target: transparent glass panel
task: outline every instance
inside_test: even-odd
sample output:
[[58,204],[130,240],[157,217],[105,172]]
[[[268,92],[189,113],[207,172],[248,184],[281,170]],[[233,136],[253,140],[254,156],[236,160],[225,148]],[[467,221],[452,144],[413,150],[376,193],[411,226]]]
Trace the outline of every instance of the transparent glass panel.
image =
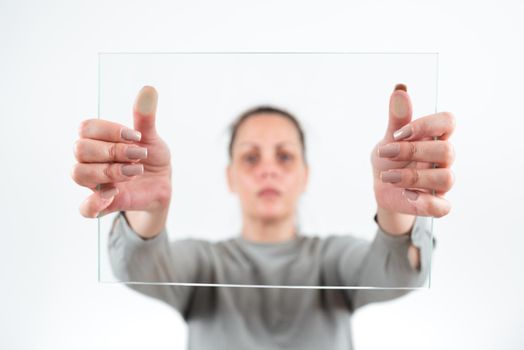
[[[156,131],[170,149],[172,170],[172,194],[167,221],[163,233],[150,240],[143,240],[120,212],[112,212],[98,218],[99,256],[99,281],[106,282],[251,287],[362,289],[408,289],[429,287],[431,265],[433,217],[416,217],[413,233],[421,254],[422,271],[411,270],[406,256],[409,237],[394,237],[382,234],[374,218],[377,207],[374,193],[371,160],[372,149],[384,136],[388,125],[390,96],[396,83],[406,84],[413,106],[413,120],[436,112],[438,53],[262,52],[178,52],[174,53],[99,53],[99,118],[133,128],[133,104],[140,89],[147,84],[157,90]],[[283,163],[287,158],[267,145],[295,134],[289,132],[289,125],[275,123],[271,132],[265,127],[252,125],[246,139],[264,145],[260,154],[240,153],[235,168],[236,193],[229,190],[226,174],[228,163],[229,126],[235,118],[248,109],[262,104],[282,108],[297,117],[304,130],[309,174],[305,191],[300,194],[296,167],[287,168]],[[285,218],[292,223],[294,214],[297,237],[274,243],[257,241],[249,234],[274,231],[279,228],[286,232],[294,226],[270,225]],[[281,196],[261,198],[254,192],[269,183],[282,190]],[[257,159],[259,154],[261,163],[248,165],[248,160]],[[154,193],[158,182],[151,181],[150,194]],[[128,191],[118,182],[123,197]],[[149,149],[148,160],[156,155]]]

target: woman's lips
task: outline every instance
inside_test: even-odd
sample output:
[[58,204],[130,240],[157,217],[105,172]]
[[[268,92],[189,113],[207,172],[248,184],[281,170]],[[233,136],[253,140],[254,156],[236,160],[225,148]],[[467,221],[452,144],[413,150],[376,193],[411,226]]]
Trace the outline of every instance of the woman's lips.
[[269,188],[268,189],[264,189],[260,191],[259,191],[258,195],[262,197],[269,197],[276,196],[280,196],[280,192],[278,190]]

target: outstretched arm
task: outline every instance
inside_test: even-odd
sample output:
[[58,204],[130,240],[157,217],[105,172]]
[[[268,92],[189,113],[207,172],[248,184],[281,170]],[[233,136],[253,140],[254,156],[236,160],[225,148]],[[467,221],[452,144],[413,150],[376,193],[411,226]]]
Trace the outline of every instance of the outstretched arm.
[[[450,202],[444,198],[444,194],[450,190],[454,182],[454,175],[450,168],[454,160],[454,150],[448,140],[455,127],[455,118],[450,112],[436,113],[412,120],[413,109],[406,85],[397,84],[389,99],[389,114],[387,127],[383,138],[375,147],[371,153],[374,191],[377,204],[377,234],[371,244],[361,243],[358,248],[344,253],[344,257],[341,261],[341,272],[350,266],[356,277],[344,277],[351,280],[351,285],[386,287],[417,287],[422,285],[428,274],[434,242],[431,233],[432,217],[441,217],[448,214],[451,208]],[[349,292],[354,309],[373,301],[385,300],[406,294],[409,290],[391,290],[356,290]]]
[[211,277],[211,267],[207,257],[208,242],[194,239],[188,239],[176,240],[169,242],[166,228],[152,238],[145,239],[132,229],[123,211],[115,217],[109,236],[108,246],[111,268],[118,281],[125,282],[132,282],[126,285],[134,290],[151,297],[165,302],[176,309],[185,317],[188,310],[188,305],[191,300],[194,289],[192,286],[174,285],[169,283],[197,283],[208,282]]
[[[383,289],[350,289],[346,291],[353,311],[369,303],[390,300],[405,295],[414,288],[423,286],[430,272],[431,258],[435,242],[431,232],[432,217],[417,216],[408,234],[400,235],[392,235],[384,231],[377,224],[377,232],[372,242],[363,241],[359,244],[355,244],[348,247],[341,256],[338,267],[341,281],[345,286],[374,287]],[[415,267],[410,263],[408,250],[413,244],[420,253],[419,266]]]

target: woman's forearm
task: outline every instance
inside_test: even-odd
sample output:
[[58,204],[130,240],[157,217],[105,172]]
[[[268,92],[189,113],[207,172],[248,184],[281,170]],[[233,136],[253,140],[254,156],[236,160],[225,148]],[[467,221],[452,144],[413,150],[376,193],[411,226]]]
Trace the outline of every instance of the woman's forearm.
[[383,231],[392,235],[403,235],[409,233],[413,226],[416,218],[416,216],[414,215],[392,212],[380,207],[377,207],[377,220],[379,225]]
[[165,227],[169,210],[169,206],[152,211],[125,211],[125,215],[128,220],[130,227],[136,232],[144,239],[148,239],[152,238],[161,232],[161,230]]
[[[377,220],[379,225],[383,231],[389,234],[397,236],[408,234],[412,229],[416,219],[416,216],[408,214],[398,213],[389,211],[380,207],[377,207]],[[420,250],[411,243],[408,249],[408,258],[410,263],[413,268],[418,269],[420,268]]]

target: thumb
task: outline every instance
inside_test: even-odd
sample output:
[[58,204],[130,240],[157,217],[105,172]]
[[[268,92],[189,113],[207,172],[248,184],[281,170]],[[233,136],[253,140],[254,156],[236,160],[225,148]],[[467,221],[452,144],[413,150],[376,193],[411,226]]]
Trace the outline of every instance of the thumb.
[[150,86],[144,86],[139,92],[137,96],[133,107],[134,123],[134,128],[141,132],[142,136],[140,141],[143,142],[154,139],[157,135],[155,125],[157,103],[158,95],[154,87]]
[[407,87],[403,84],[397,84],[390,98],[389,107],[389,119],[388,126],[385,137],[384,136],[386,142],[394,142],[394,133],[405,125],[411,122],[412,116],[412,106],[410,98],[407,92]]

